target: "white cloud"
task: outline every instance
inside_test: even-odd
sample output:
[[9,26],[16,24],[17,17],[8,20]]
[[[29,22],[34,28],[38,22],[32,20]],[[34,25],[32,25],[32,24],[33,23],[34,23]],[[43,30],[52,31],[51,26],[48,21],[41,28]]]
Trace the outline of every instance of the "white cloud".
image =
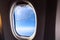
[[23,35],[31,35],[34,31],[34,27],[17,27],[16,30],[18,33],[18,34]]

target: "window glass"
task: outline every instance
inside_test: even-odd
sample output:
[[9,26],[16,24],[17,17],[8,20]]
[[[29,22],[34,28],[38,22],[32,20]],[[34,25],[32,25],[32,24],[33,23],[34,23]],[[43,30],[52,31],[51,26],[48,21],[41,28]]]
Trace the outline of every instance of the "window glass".
[[30,36],[34,33],[35,25],[36,21],[35,23],[36,19],[35,21],[35,13],[32,7],[28,5],[19,5],[15,6],[14,10],[13,14],[14,12],[14,19],[15,27],[17,34],[21,35],[22,36]]

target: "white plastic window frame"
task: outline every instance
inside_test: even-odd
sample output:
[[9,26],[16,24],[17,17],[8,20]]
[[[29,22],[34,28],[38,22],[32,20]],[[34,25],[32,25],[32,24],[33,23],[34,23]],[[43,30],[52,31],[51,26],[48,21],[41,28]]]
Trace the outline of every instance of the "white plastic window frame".
[[12,33],[15,37],[16,38],[19,40],[20,39],[26,39],[31,40],[35,37],[37,28],[37,17],[36,12],[32,4],[28,1],[23,1],[29,4],[27,5],[30,5],[33,9],[35,16],[35,23],[36,21],[35,25],[35,29],[33,35],[29,37],[21,36],[19,36],[16,32],[15,28],[14,27],[14,15],[13,17],[14,13],[13,14],[14,7],[15,7],[17,2],[14,2],[11,7],[10,12],[10,21],[11,29]]

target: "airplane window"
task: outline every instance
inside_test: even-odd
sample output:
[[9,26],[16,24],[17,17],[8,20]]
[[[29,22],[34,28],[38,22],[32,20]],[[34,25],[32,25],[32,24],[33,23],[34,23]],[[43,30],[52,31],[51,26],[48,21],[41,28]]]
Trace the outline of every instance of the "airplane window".
[[[18,4],[18,5],[15,5],[15,6],[13,5],[10,12],[10,22],[11,22],[11,28],[13,30],[13,32],[15,32],[13,33],[14,36],[14,33],[18,35],[20,37],[21,36],[21,37],[34,37],[36,32],[36,28],[37,28],[37,17],[36,17],[36,13],[34,9],[33,6],[30,6],[29,4]],[[14,7],[13,7],[14,6]]]

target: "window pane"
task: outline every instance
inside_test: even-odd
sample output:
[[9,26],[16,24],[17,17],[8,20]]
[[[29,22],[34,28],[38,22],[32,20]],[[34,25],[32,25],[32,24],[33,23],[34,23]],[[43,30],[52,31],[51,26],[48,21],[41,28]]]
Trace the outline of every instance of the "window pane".
[[15,22],[14,20],[15,24],[16,31],[19,35],[24,36],[30,36],[34,33],[35,25],[35,14],[32,8],[33,7],[31,7],[28,5],[17,5],[14,9],[14,18]]

